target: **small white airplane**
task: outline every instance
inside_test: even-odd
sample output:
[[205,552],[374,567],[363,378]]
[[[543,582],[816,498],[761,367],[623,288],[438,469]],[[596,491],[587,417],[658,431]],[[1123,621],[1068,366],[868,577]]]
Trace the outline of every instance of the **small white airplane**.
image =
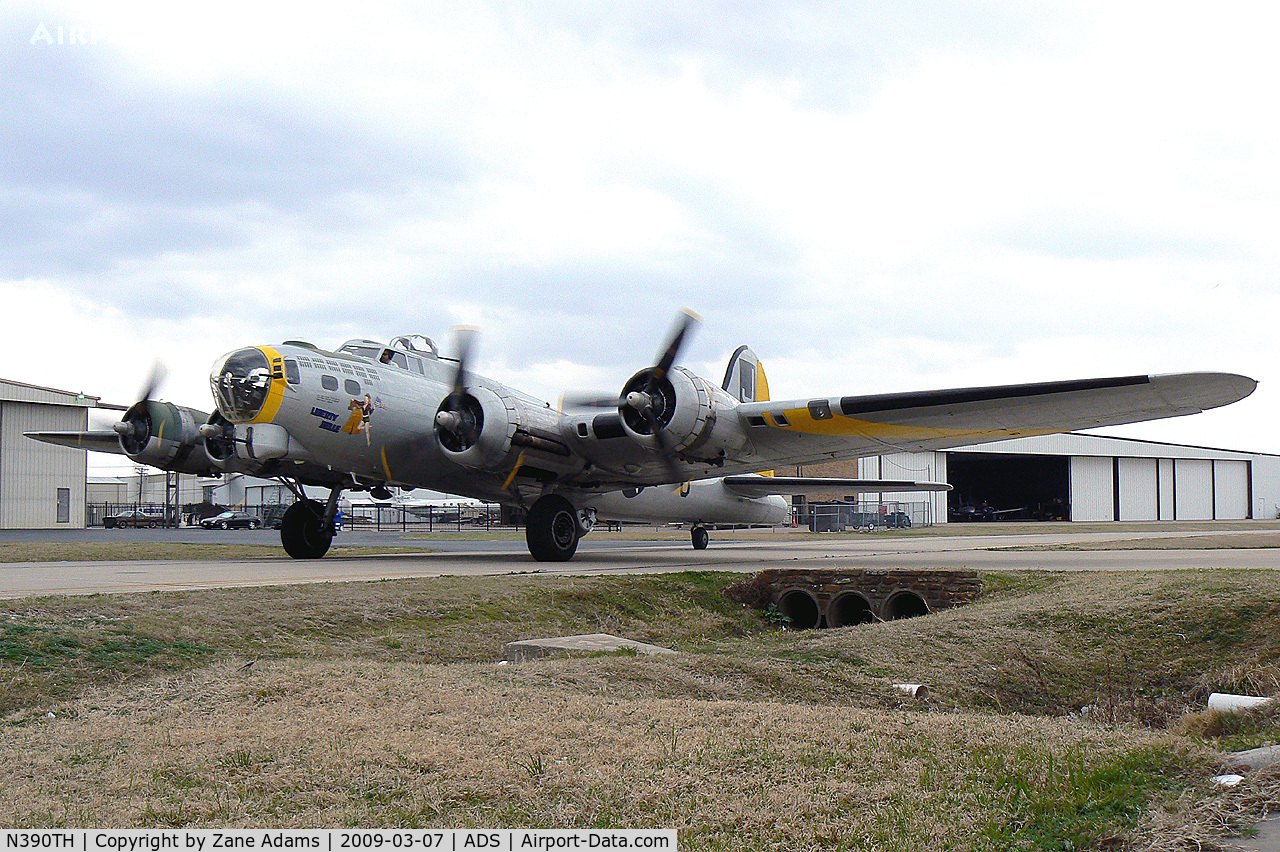
[[[904,451],[928,450],[1190,414],[1238,401],[1252,392],[1257,382],[1241,375],[1214,373],[1137,376],[894,394],[772,401],[760,360],[745,346],[735,351],[719,386],[675,364],[696,318],[686,311],[653,365],[632,375],[616,396],[562,400],[559,407],[471,373],[466,366],[475,333],[459,328],[455,357],[442,357],[433,341],[417,335],[394,338],[389,344],[353,339],[331,352],[300,341],[238,349],[216,360],[209,378],[217,411],[212,414],[152,399],[156,378],[110,431],[30,432],[27,437],[59,445],[127,455],[133,461],[166,470],[205,475],[237,472],[277,479],[298,498],[284,515],[280,538],[293,558],[319,558],[330,548],[339,496],[344,490],[367,491],[376,499],[391,499],[388,486],[424,488],[527,508],[526,535],[529,552],[538,561],[567,561],[598,519],[690,523],[694,548],[707,547],[709,526],[724,524],[780,524],[789,516],[784,495],[822,487],[849,493],[949,490],[947,483],[767,476],[758,473],[772,468]],[[302,485],[329,488],[327,503],[306,498]]]

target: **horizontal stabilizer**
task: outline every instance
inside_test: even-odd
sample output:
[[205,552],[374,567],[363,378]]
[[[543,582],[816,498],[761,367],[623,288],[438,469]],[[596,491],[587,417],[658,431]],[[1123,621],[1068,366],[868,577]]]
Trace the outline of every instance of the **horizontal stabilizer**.
[[112,430],[89,431],[25,432],[24,436],[38,441],[72,448],[123,454],[118,433]]
[[797,493],[817,491],[838,491],[845,494],[888,492],[939,492],[948,491],[952,488],[949,484],[940,482],[920,482],[904,480],[878,480],[816,477],[788,477],[749,475],[732,475],[724,477],[724,484],[726,488],[745,497],[758,497],[772,495],[789,495]]

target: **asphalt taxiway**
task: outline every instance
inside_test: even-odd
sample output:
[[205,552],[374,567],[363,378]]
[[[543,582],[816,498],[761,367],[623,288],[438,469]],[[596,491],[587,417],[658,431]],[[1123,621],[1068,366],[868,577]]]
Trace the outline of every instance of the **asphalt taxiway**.
[[[328,582],[367,581],[449,575],[491,575],[517,573],[556,575],[598,575],[695,570],[754,572],[767,568],[964,568],[986,570],[1106,571],[1234,568],[1280,570],[1280,547],[1086,550],[1024,548],[1067,548],[1114,541],[1126,548],[1143,539],[1203,536],[1205,531],[1174,532],[1161,530],[1144,533],[1131,531],[1002,535],[861,536],[846,538],[779,535],[753,539],[736,537],[730,532],[717,534],[708,550],[694,551],[686,541],[628,541],[584,538],[574,559],[566,563],[535,563],[520,539],[466,540],[439,538],[389,541],[383,536],[377,543],[423,548],[423,552],[327,557],[319,560],[297,561],[285,558],[31,562],[0,563],[0,599],[44,595],[111,593]],[[277,541],[276,534],[266,530],[234,536],[237,541],[266,544]],[[149,540],[189,540],[178,531],[147,531]],[[1227,539],[1250,530],[1213,532]],[[357,544],[359,538],[345,537],[343,544]]]

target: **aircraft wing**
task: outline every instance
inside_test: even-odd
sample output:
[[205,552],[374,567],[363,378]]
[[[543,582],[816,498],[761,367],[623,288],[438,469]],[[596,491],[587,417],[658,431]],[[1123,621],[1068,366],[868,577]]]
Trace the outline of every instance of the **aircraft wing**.
[[930,492],[949,491],[953,487],[946,483],[887,480],[877,480],[813,477],[789,477],[748,475],[732,475],[724,477],[724,485],[728,490],[745,497],[759,497],[771,495],[789,495],[802,492],[823,491],[838,491],[843,494],[896,492]]
[[85,431],[25,432],[26,437],[47,443],[79,449],[123,454],[119,437],[114,430]]
[[737,410],[754,445],[758,459],[768,463],[807,463],[899,451],[933,450],[1013,438],[1056,433],[1192,414],[1241,400],[1255,389],[1257,382],[1245,376],[1221,373],[1163,374],[891,394],[744,403]]

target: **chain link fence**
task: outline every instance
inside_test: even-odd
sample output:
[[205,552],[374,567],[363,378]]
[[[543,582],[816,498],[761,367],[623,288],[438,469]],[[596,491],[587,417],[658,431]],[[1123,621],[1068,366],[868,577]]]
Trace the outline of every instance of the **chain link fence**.
[[808,502],[794,508],[796,525],[806,527],[812,532],[871,531],[929,526],[935,523],[933,504],[929,501],[913,502],[888,501],[881,503],[874,502],[829,501],[825,502]]

